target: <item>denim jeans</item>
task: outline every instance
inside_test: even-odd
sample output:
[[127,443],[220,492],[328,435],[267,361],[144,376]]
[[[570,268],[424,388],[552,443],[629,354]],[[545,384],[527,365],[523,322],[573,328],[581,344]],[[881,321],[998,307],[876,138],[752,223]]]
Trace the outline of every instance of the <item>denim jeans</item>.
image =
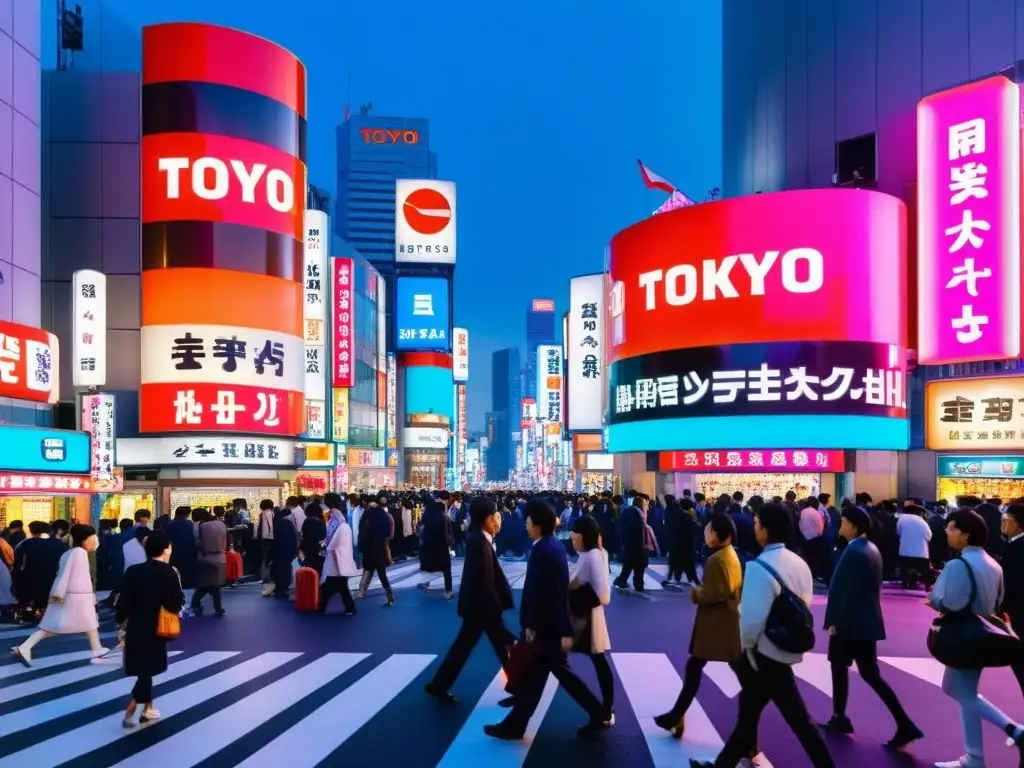
[[960,707],[965,749],[970,765],[984,766],[982,719],[996,725],[1002,732],[1011,722],[1008,717],[978,693],[981,670],[956,669],[947,667],[943,675],[942,689],[945,694],[956,701]]

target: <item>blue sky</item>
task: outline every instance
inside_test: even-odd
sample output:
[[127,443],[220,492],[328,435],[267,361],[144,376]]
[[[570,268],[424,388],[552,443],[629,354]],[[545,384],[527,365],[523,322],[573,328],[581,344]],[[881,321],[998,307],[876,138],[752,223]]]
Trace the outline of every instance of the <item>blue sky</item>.
[[[614,232],[650,214],[665,198],[661,193],[645,190],[638,175],[636,157],[695,197],[721,183],[721,0],[591,0],[525,0],[512,4],[458,0],[436,3],[391,0],[383,3],[317,0],[82,0],[87,51],[77,59],[80,68],[139,69],[137,30],[141,25],[170,21],[199,21],[231,26],[267,37],[293,51],[307,66],[309,77],[309,181],[333,191],[335,187],[334,129],[342,117],[351,72],[353,107],[372,100],[377,114],[428,117],[433,148],[438,152],[440,175],[459,184],[459,228],[455,324],[470,330],[469,427],[478,430],[490,405],[490,355],[496,348],[525,344],[525,310],[532,297],[555,298],[559,314],[567,310],[569,278],[603,269],[604,248]],[[46,2],[43,21],[43,67],[52,67],[55,59],[53,3]]]

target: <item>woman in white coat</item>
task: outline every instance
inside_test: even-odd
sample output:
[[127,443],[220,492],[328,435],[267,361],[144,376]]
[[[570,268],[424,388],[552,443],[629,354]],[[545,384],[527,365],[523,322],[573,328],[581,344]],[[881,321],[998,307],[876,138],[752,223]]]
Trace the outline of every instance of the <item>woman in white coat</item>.
[[33,648],[43,639],[57,635],[85,633],[88,638],[95,662],[108,651],[100,645],[95,596],[89,564],[89,554],[98,548],[98,540],[95,529],[88,525],[76,524],[70,530],[72,546],[60,559],[58,573],[50,592],[50,601],[40,622],[38,630],[19,646],[11,649],[25,667],[31,666]]
[[608,724],[614,724],[614,679],[606,654],[611,648],[604,608],[610,601],[611,591],[608,555],[601,545],[600,526],[591,515],[581,515],[573,525],[571,537],[573,546],[579,557],[570,574],[570,605],[582,602],[573,598],[572,592],[587,586],[594,592],[591,597],[589,615],[578,616],[574,613],[572,619],[576,635],[575,651],[589,654],[594,665],[600,688],[604,714],[603,721]]
[[356,565],[354,558],[352,530],[345,518],[344,503],[338,493],[327,493],[323,500],[329,508],[329,519],[324,543],[325,559],[322,574],[318,611],[322,614],[326,611],[327,603],[334,594],[340,594],[344,603],[346,616],[356,615],[356,607],[348,585],[348,579],[360,575],[361,571]]

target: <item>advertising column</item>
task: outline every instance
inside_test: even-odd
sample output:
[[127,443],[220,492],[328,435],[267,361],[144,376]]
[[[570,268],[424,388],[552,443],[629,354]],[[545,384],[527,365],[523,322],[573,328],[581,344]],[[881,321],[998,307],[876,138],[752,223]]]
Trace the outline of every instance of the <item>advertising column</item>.
[[333,433],[338,461],[334,482],[336,488],[343,490],[348,487],[348,460],[349,420],[351,405],[349,388],[354,386],[354,301],[353,286],[355,266],[352,258],[330,258],[332,287],[331,306],[331,338],[332,350],[330,355],[333,415]]
[[[206,492],[203,487],[217,484],[187,479],[194,466],[218,465],[229,479],[231,466],[265,466],[263,487],[280,489],[278,469],[297,466],[296,437],[306,432],[304,294],[305,282],[304,225],[306,84],[304,67],[291,53],[264,39],[234,30],[202,24],[165,24],[144,28],[143,41],[142,234],[142,295],[140,432],[160,434],[117,454],[123,465],[182,467],[161,508],[222,503],[227,491]],[[220,481],[252,503],[269,494],[254,484]]]

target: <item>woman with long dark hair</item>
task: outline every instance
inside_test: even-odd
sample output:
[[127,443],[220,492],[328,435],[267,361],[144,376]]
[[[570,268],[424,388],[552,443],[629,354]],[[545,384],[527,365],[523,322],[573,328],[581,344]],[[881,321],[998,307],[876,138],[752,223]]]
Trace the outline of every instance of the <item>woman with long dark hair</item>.
[[287,598],[292,579],[292,563],[297,558],[299,544],[297,530],[290,516],[291,510],[287,507],[274,509],[273,542],[271,572],[274,585],[273,593],[275,597]]

